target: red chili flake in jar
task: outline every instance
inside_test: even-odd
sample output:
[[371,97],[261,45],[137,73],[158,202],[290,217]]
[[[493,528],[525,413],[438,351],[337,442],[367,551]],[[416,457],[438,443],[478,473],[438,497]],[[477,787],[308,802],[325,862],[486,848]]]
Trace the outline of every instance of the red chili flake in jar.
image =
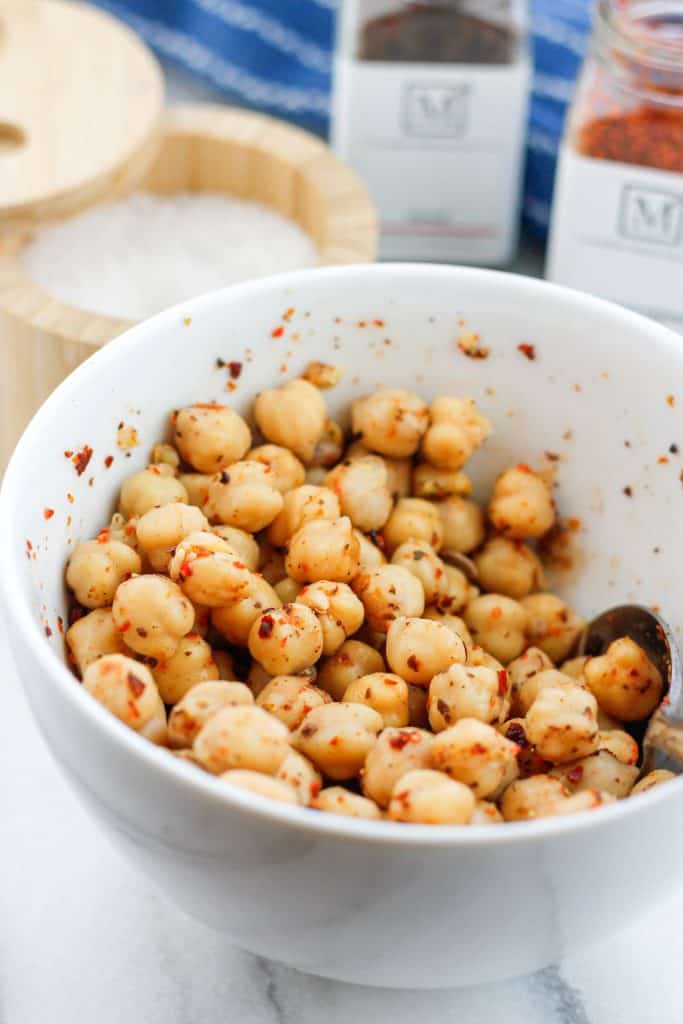
[[498,692],[500,696],[505,696],[508,690],[508,675],[507,671],[503,669],[498,671]]
[[273,329],[271,333],[271,337],[276,339],[282,337],[285,332],[285,328],[281,325]]
[[54,509],[46,507],[43,511],[43,518],[46,520],[50,520],[54,515]]
[[520,343],[517,347],[518,351],[523,355],[530,361],[534,361],[536,358],[536,349],[535,345],[527,343]]
[[79,477],[85,472],[93,454],[93,449],[88,445],[84,445],[80,451],[73,455],[72,462]]
[[656,168],[677,173],[683,173],[683,149],[679,143],[683,134],[683,109],[661,109],[651,105],[643,105],[633,110],[614,113],[594,118],[583,125],[578,138],[578,152],[593,158]]
[[107,455],[104,460],[104,464],[107,469],[110,468],[114,461],[114,457],[111,455]]
[[145,683],[141,680],[133,673],[129,672],[127,676],[127,683],[129,688],[136,698],[141,696],[145,690]]
[[573,785],[579,784],[582,778],[584,773],[584,769],[582,765],[577,765],[573,768],[567,772],[567,780]]
[[236,361],[232,361],[228,364],[228,368],[230,376],[233,380],[237,380],[240,376],[242,372],[243,366],[242,362]]
[[259,626],[258,635],[260,638],[265,639],[269,638],[272,634],[274,627],[274,621],[271,615],[264,615]]

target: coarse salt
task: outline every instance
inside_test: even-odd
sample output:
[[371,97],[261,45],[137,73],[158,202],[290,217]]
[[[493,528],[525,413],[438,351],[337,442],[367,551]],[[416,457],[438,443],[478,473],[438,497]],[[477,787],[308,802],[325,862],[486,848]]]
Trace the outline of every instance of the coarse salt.
[[315,266],[319,261],[314,242],[297,224],[261,203],[232,198],[218,193],[187,193],[164,197],[138,192],[124,199],[100,205],[42,230],[22,252],[22,263],[33,281],[54,297],[79,308],[118,318],[141,320],[175,304],[228,285],[277,272]]

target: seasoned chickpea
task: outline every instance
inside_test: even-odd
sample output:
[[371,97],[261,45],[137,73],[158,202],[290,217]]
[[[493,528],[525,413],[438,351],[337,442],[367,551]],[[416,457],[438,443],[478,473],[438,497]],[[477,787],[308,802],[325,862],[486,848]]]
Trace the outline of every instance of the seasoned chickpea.
[[478,800],[470,822],[471,825],[488,825],[502,823],[504,820],[502,815],[494,803],[488,801]]
[[364,704],[342,703],[331,703],[313,709],[292,736],[292,745],[311,760],[325,776],[336,781],[351,779],[358,775],[383,726],[383,720],[375,710]]
[[310,760],[295,750],[290,750],[278,769],[277,778],[291,786],[295,791],[299,803],[304,806],[310,806],[321,791],[323,783],[322,776]]
[[316,445],[324,433],[327,416],[326,403],[319,390],[307,381],[299,379],[291,381],[278,388],[262,391],[254,401],[254,417],[263,435],[271,442],[289,449],[304,463],[310,462],[314,455]]
[[382,717],[384,726],[402,727],[408,725],[410,719],[409,708],[409,693],[407,684],[402,678],[391,673],[381,672],[361,677],[350,684],[343,697],[344,703],[365,704],[379,713]]
[[429,685],[428,710],[430,724],[435,733],[441,732],[463,718],[477,719],[486,723],[495,723],[500,721],[507,706],[507,672],[499,673],[489,668],[468,666],[463,664],[452,664],[447,670],[435,676]]
[[517,745],[507,739],[491,726],[474,719],[461,719],[456,724],[437,735],[432,743],[432,762],[434,767],[470,787],[478,798],[485,798],[497,791],[503,781],[517,771]]
[[524,607],[519,603],[505,596],[496,594],[488,594],[474,599],[466,608],[463,616],[475,642],[495,658],[506,664],[519,657],[527,645],[526,634],[528,626],[528,616]]
[[145,575],[133,578],[121,584],[117,590],[112,607],[113,619],[127,646],[137,653],[160,660],[171,658],[178,648],[181,638],[191,632],[194,622],[194,607],[176,584],[167,578],[159,575]]
[[421,616],[424,610],[424,591],[420,582],[402,566],[386,565],[373,571],[360,574],[354,582],[354,589],[364,605],[367,624],[373,629],[385,634],[394,620],[402,616],[415,617]]
[[659,671],[639,645],[629,638],[625,637],[612,642],[604,655],[590,659],[585,666],[584,673],[586,683],[604,711],[623,721],[638,721],[650,715],[660,702],[663,691],[663,680]]
[[541,593],[527,596],[520,602],[528,614],[528,624],[527,631],[530,643],[541,649],[556,663],[565,660],[573,648],[587,623],[559,598],[552,594]]
[[383,455],[401,458],[414,455],[429,424],[428,406],[417,396],[401,389],[380,389],[372,394],[359,399],[352,403],[351,413],[353,433],[358,435],[366,447]]
[[324,486],[316,486],[305,484],[294,489],[285,495],[282,509],[270,526],[268,532],[268,540],[276,547],[286,547],[293,535],[307,522],[318,519],[337,520],[341,514],[339,500],[332,490]]
[[620,799],[628,796],[638,777],[640,771],[636,766],[624,764],[606,750],[600,750],[590,755],[582,757],[554,768],[551,773],[554,777],[559,778],[563,785],[572,792],[582,791],[588,789],[597,789],[611,794]]
[[472,493],[472,485],[468,476],[461,470],[456,470],[439,468],[428,463],[422,463],[414,468],[412,475],[412,492],[417,497],[427,499],[443,499],[452,495],[467,497]]
[[586,756],[598,748],[597,701],[587,690],[573,683],[569,683],[561,687],[546,687],[539,692],[526,716],[526,726],[528,738],[542,757],[554,763],[564,763]]
[[289,804],[298,804],[296,791],[283,780],[262,773],[258,771],[241,769],[231,769],[220,774],[221,778],[230,784],[276,801]]
[[264,612],[279,608],[283,605],[277,593],[261,576],[253,575],[245,596],[235,604],[214,608],[211,615],[211,621],[214,627],[229,643],[247,647],[250,631],[254,623]]
[[103,656],[118,653],[124,654],[126,649],[121,635],[114,624],[111,608],[98,608],[76,620],[66,632],[66,642],[72,659],[81,677],[90,664]]
[[489,506],[489,518],[497,531],[509,537],[520,539],[541,537],[548,532],[555,522],[555,510],[549,486],[541,476],[525,465],[521,464],[503,472],[498,478],[494,486],[493,496]]
[[256,572],[259,564],[260,554],[259,545],[250,533],[232,526],[221,524],[210,528],[213,533],[227,543],[230,548],[234,551],[252,572]]
[[500,806],[504,820],[509,822],[542,818],[554,815],[569,797],[570,793],[558,779],[543,774],[515,781],[505,791]]
[[399,617],[390,624],[387,635],[386,659],[390,667],[408,682],[414,685],[428,686],[433,678],[455,663],[465,663],[467,656],[467,649],[461,638],[442,624],[431,620],[411,617]]
[[325,485],[337,495],[342,513],[350,518],[354,526],[364,532],[381,529],[387,521],[393,508],[393,499],[387,485],[387,471],[383,460],[377,456],[370,455],[363,458],[340,463],[326,475]]
[[208,502],[208,498],[209,486],[213,478],[213,474],[181,473],[177,479],[185,489],[187,497],[186,500],[190,505],[204,509]]
[[260,615],[252,625],[248,640],[249,652],[271,675],[294,675],[316,664],[322,652],[323,644],[322,629],[315,613],[305,605],[294,602]]
[[307,585],[300,591],[297,600],[311,608],[317,616],[321,626],[323,635],[323,655],[330,656],[337,652],[348,638],[357,632],[364,620],[364,609],[362,603],[347,584],[323,581]]
[[551,811],[549,816],[562,816],[581,812],[587,810],[592,810],[610,803],[614,802],[615,798],[612,794],[595,789],[589,789],[575,794],[564,800],[559,802]]
[[494,537],[487,541],[481,551],[473,557],[483,589],[505,595],[518,601],[543,586],[543,571],[540,561],[534,552],[524,542],[503,537]]
[[[428,543],[410,540],[399,546],[394,552],[391,559],[392,564],[401,565],[405,568],[421,582],[425,593],[425,600],[427,604],[437,603],[441,608],[442,604],[447,602],[442,599],[447,599],[451,581],[446,571],[446,566],[433,549]],[[448,598],[449,608],[451,603]]]
[[335,520],[313,520],[306,523],[291,538],[285,561],[285,567],[289,576],[298,581],[311,583],[326,580],[336,582],[348,583],[356,577],[359,571],[360,546],[354,534],[350,520],[346,516]]
[[259,573],[273,586],[287,577],[284,562],[284,554],[275,548],[267,542],[262,542],[260,546],[259,569]]
[[485,527],[483,510],[475,501],[453,495],[445,499],[434,503],[434,507],[441,523],[442,545],[444,551],[462,554],[467,554],[481,545],[485,537]]
[[215,608],[237,603],[250,591],[255,578],[246,565],[227,543],[215,534],[207,532],[191,533],[179,543],[170,562],[169,571],[171,578],[179,584],[184,594],[194,603]]
[[209,644],[196,633],[191,633],[181,639],[175,652],[171,657],[159,661],[152,670],[154,678],[164,703],[171,705],[182,699],[189,690],[197,684],[219,678],[219,672],[214,660]]
[[170,745],[175,748],[188,748],[192,746],[197,735],[210,718],[224,707],[251,706],[255,701],[249,688],[241,682],[218,680],[213,680],[198,683],[191,687],[172,709],[168,722],[168,733]]
[[363,793],[383,809],[389,805],[392,792],[397,782],[410,771],[431,767],[431,748],[433,737],[427,731],[417,728],[398,728],[390,727],[384,729],[368,754],[361,775]]
[[240,415],[228,407],[212,403],[180,409],[175,416],[174,431],[174,443],[184,460],[200,473],[213,473],[242,458],[251,445],[251,431]]
[[88,541],[77,544],[70,557],[66,572],[66,582],[73,591],[77,601],[86,608],[92,609],[111,605],[117,588],[129,575],[141,572],[141,561],[139,555],[128,545],[118,541],[108,540],[106,532],[101,540]]
[[422,452],[426,459],[435,466],[449,470],[459,470],[477,450],[491,433],[493,428],[490,421],[479,413],[473,400],[446,396],[442,396],[433,401],[429,409],[431,423],[422,441]]
[[309,680],[302,676],[280,675],[270,680],[257,697],[256,704],[280,720],[292,731],[296,730],[312,709],[332,702],[329,694],[313,685]]
[[364,572],[370,571],[386,564],[387,560],[382,550],[372,539],[356,529],[354,529],[354,535],[357,539],[359,543],[359,571]]
[[202,766],[214,774],[221,774],[230,769],[237,768],[272,774],[276,773],[289,750],[289,731],[283,723],[260,708],[252,706],[235,706],[224,708],[211,716],[195,737],[193,749]]
[[[381,455],[387,472],[387,486],[394,502],[403,497],[408,497],[411,493],[411,484],[413,464],[411,458],[392,458]],[[344,457],[348,460],[352,460],[366,457],[374,453],[360,441],[355,441],[348,448]]]
[[166,572],[174,548],[188,535],[197,532],[210,530],[208,521],[199,508],[179,502],[175,502],[156,508],[151,509],[138,519],[136,529],[139,546],[149,559],[155,571]]
[[283,508],[283,496],[274,485],[275,474],[269,466],[257,461],[243,461],[234,463],[214,476],[210,485],[206,509],[209,517],[227,525],[255,533],[267,527]]
[[552,688],[562,689],[568,685],[582,685],[556,669],[545,669],[529,676],[515,695],[514,706],[515,712],[523,716],[527,714],[540,692],[545,689]]
[[287,448],[273,444],[265,444],[252,449],[246,454],[247,461],[257,461],[270,468],[272,472],[272,484],[283,495],[302,485],[305,481],[306,471],[301,461]]
[[629,796],[635,796],[646,792],[650,789],[666,782],[674,780],[677,776],[673,772],[663,769],[657,769],[646,774],[632,789]]
[[638,743],[632,736],[623,730],[616,729],[604,730],[600,729],[598,736],[598,750],[605,750],[623,764],[628,765],[633,765],[637,764],[640,754]]
[[404,543],[410,540],[428,542],[436,552],[441,548],[444,534],[443,526],[436,505],[419,498],[400,498],[396,504],[382,531],[387,551],[391,554]]
[[448,777],[441,772],[428,769],[418,769],[407,773],[401,777],[394,787],[387,815],[391,820],[416,824],[449,825],[462,825],[469,824],[474,813],[476,801],[472,790],[465,785]]
[[370,820],[376,820],[381,818],[381,811],[373,801],[352,792],[341,786],[333,786],[322,790],[312,802],[312,806],[319,811]]
[[584,672],[585,666],[590,657],[587,656],[579,656],[563,662],[560,667],[562,672],[566,675],[579,681],[584,681]]
[[[529,647],[526,651],[507,665],[508,676],[510,685],[513,713],[524,715],[532,701],[529,702],[528,706],[522,709],[518,702],[519,695],[526,681],[538,673],[553,668],[553,662],[543,651],[535,647]],[[534,693],[532,700],[536,698]]]
[[334,421],[327,419],[325,425],[325,430],[316,444],[310,468],[334,466],[342,457],[344,449],[344,433],[340,425]]
[[91,663],[83,674],[83,688],[122,722],[138,732],[151,722],[158,713],[159,707],[159,693],[151,673],[146,666],[122,654],[108,654]]
[[385,665],[382,656],[371,646],[357,640],[347,640],[333,656],[325,658],[320,664],[317,682],[335,701],[341,701],[350,684],[363,676],[385,671]]
[[[122,485],[119,502],[119,510],[125,519],[142,516],[152,508],[175,502],[189,503],[187,491],[180,480],[173,475],[171,467],[160,465],[152,465],[128,478]],[[171,474],[164,473],[164,469],[171,469]]]

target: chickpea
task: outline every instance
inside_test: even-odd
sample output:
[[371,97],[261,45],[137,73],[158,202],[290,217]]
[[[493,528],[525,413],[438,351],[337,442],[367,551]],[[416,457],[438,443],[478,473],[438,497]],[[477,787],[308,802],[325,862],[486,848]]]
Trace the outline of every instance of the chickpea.
[[545,669],[530,676],[516,694],[514,704],[516,712],[523,716],[527,714],[540,692],[549,688],[557,688],[562,689],[568,685],[582,685],[555,669]]
[[323,655],[330,656],[337,652],[348,638],[358,631],[363,622],[364,610],[362,603],[349,586],[343,583],[336,583],[328,581],[322,581],[305,586],[299,593],[298,601],[312,609],[318,617],[323,632]]
[[248,644],[251,655],[272,675],[294,675],[315,664],[321,655],[323,646],[323,635],[321,626],[314,612],[305,605],[294,603],[264,613],[255,620],[249,633]]
[[231,769],[221,774],[221,778],[230,784],[275,801],[290,804],[298,804],[297,795],[294,789],[283,780],[264,774],[258,771],[239,769]]
[[470,479],[462,470],[442,469],[425,462],[415,467],[412,474],[412,492],[416,497],[426,499],[443,499],[452,495],[467,497],[472,493],[472,485]]
[[252,572],[256,572],[258,567],[261,553],[257,542],[250,533],[235,527],[221,524],[209,528],[213,533],[224,541],[239,557]]
[[240,682],[219,680],[200,682],[191,687],[172,709],[168,720],[168,732],[170,745],[175,748],[188,748],[192,746],[197,735],[210,718],[225,707],[250,706],[254,703],[253,695],[247,686]]
[[358,539],[360,552],[359,559],[359,570],[362,572],[370,571],[386,564],[387,560],[380,547],[375,544],[373,540],[358,530],[354,529],[354,536]]
[[503,537],[494,537],[487,541],[482,549],[474,558],[482,587],[487,591],[499,593],[517,600],[522,599],[543,585],[543,570],[539,559],[529,547],[521,542]]
[[312,803],[313,807],[320,811],[369,820],[376,820],[381,818],[381,813],[378,807],[370,800],[348,790],[341,786],[333,786],[322,790]]
[[494,486],[493,496],[489,506],[489,517],[495,529],[506,536],[517,539],[538,538],[547,533],[555,522],[555,509],[550,489],[542,477],[524,464],[507,470],[499,476]]
[[279,675],[270,680],[257,697],[256,704],[280,720],[292,731],[297,729],[312,709],[332,702],[329,694],[313,685],[305,677],[293,675]]
[[409,724],[409,694],[408,687],[404,680],[397,675],[379,672],[361,677],[350,684],[343,698],[344,703],[365,704],[372,708],[382,716],[384,726],[403,727]]
[[361,775],[363,793],[382,808],[388,807],[394,787],[403,776],[414,770],[429,768],[431,764],[431,747],[433,737],[425,730],[414,728],[399,728],[389,727],[384,729],[368,754]]
[[364,458],[340,463],[326,475],[325,485],[337,495],[343,515],[348,516],[355,527],[364,532],[381,529],[387,521],[393,508],[393,500],[387,485],[387,473],[384,461],[379,457],[370,455]]
[[583,791],[587,789],[597,789],[609,793],[619,799],[628,796],[638,777],[640,771],[636,766],[624,764],[606,750],[603,749],[554,768],[551,774],[560,780],[565,787],[573,792]]
[[474,719],[461,719],[456,724],[440,733],[434,738],[432,749],[432,761],[434,768],[471,787],[477,798],[485,798],[495,793],[505,779],[517,771],[517,745],[504,737],[491,726]]
[[214,608],[211,615],[212,625],[229,643],[247,647],[250,631],[254,622],[266,611],[280,608],[283,604],[277,593],[262,577],[254,575],[245,596],[235,604]]
[[462,718],[476,719],[489,724],[499,722],[507,706],[507,674],[503,671],[502,675],[486,667],[474,667],[461,664],[453,664],[445,671],[433,677],[429,687],[428,710],[430,724],[435,733],[443,731]]
[[234,463],[214,476],[209,487],[207,514],[221,523],[254,533],[266,528],[283,508],[283,497],[274,485],[275,474],[270,467],[255,461],[243,461]]
[[569,797],[569,792],[558,779],[543,775],[539,775],[513,782],[504,793],[500,807],[504,820],[508,822],[542,818],[554,815]]
[[328,419],[325,424],[324,432],[316,444],[312,461],[311,468],[329,467],[334,465],[342,459],[344,448],[344,432],[339,424]]
[[391,554],[405,542],[410,540],[428,542],[436,552],[441,548],[444,534],[442,522],[436,505],[418,498],[400,498],[396,504],[383,530],[383,534],[387,550]]
[[477,598],[468,605],[463,616],[475,642],[499,661],[507,664],[520,656],[527,645],[526,632],[528,625],[528,616],[524,606],[508,597],[496,594],[488,594]]
[[640,779],[632,789],[629,796],[634,796],[644,793],[650,789],[668,781],[674,780],[677,776],[673,772],[663,769],[657,769],[649,772]]
[[165,577],[156,575],[137,576],[123,583],[117,589],[112,608],[113,621],[128,647],[139,654],[162,660],[170,659],[178,648],[181,638],[191,632],[194,622],[194,607],[176,584]]
[[403,458],[414,455],[429,424],[428,406],[417,396],[401,389],[380,389],[372,394],[359,399],[352,403],[351,413],[353,433],[359,435],[364,445],[373,451],[395,458]]
[[[411,484],[413,464],[411,458],[391,458],[384,455],[381,456],[387,472],[387,487],[394,501],[404,497],[408,497],[411,493]],[[348,448],[345,456],[348,461],[366,457],[375,454],[360,441],[355,441]]]
[[273,547],[267,542],[260,544],[259,573],[273,586],[287,577],[284,562],[284,554]]
[[586,656],[579,656],[563,662],[560,667],[562,672],[566,675],[578,681],[584,682],[584,672],[585,666],[589,658]]
[[247,461],[257,461],[270,468],[272,475],[272,484],[283,496],[287,493],[304,484],[306,471],[300,460],[288,449],[274,444],[266,444],[254,448],[246,454]]
[[503,816],[498,809],[495,804],[488,801],[478,800],[470,822],[471,825],[488,825],[502,823],[504,822]]
[[545,774],[552,767],[551,763],[542,758],[530,741],[527,734],[527,724],[525,718],[510,718],[499,727],[500,732],[508,739],[517,744],[519,749],[517,755],[518,771],[520,778],[526,778],[535,775]]
[[71,625],[66,634],[66,641],[71,657],[81,678],[89,665],[105,655],[124,653],[126,649],[121,636],[113,621],[111,608],[98,608],[78,619]]
[[637,764],[640,754],[639,746],[635,739],[626,732],[618,729],[600,730],[598,734],[598,750],[605,750],[623,764],[628,765],[633,765]]
[[242,417],[229,407],[213,403],[180,409],[175,415],[174,432],[174,442],[183,459],[200,473],[214,473],[243,457],[251,445],[251,432]]
[[320,519],[332,521],[338,519],[341,513],[338,497],[328,487],[306,484],[292,490],[285,495],[282,509],[270,526],[268,532],[268,539],[274,546],[284,548],[296,532],[307,522]]
[[[86,608],[92,609],[111,605],[116,591],[122,581],[130,575],[141,571],[141,561],[139,556],[131,547],[121,542],[105,539],[84,542],[77,544],[70,557],[66,572],[66,582],[73,591],[77,601]],[[106,532],[102,537],[107,538]]]
[[326,403],[319,390],[307,381],[299,379],[291,381],[278,388],[263,391],[257,397],[254,404],[254,417],[263,435],[271,442],[289,449],[304,463],[310,462],[314,455],[316,445],[324,433],[327,416]]
[[153,670],[153,675],[163,701],[169,705],[174,704],[183,698],[188,691],[197,684],[219,678],[219,671],[213,659],[210,645],[196,633],[191,633],[181,639],[175,653],[170,657],[157,663]]
[[218,670],[219,680],[226,681],[239,681],[235,671],[233,661],[229,652],[225,650],[214,648],[212,652],[213,659]]
[[475,401],[447,396],[441,396],[432,402],[429,410],[431,422],[422,442],[422,451],[427,461],[440,468],[450,470],[459,470],[477,450],[491,433],[493,429],[491,422],[478,413]]
[[205,508],[208,502],[209,486],[213,478],[213,474],[183,473],[178,475],[178,480],[185,489],[187,497],[186,499],[189,504],[201,508]]
[[295,792],[299,803],[304,806],[310,806],[322,789],[323,782],[321,774],[315,767],[310,760],[295,750],[290,750],[278,769],[277,778],[291,786]]
[[598,745],[597,702],[587,690],[573,683],[569,683],[561,687],[546,687],[539,692],[526,716],[526,726],[528,738],[542,757],[556,764],[574,760],[585,756],[596,750]]
[[232,706],[218,711],[209,718],[195,737],[193,749],[202,766],[213,774],[221,774],[232,768],[245,769],[272,775],[276,773],[289,750],[289,731],[283,723],[260,708],[252,706]]
[[438,622],[419,618],[400,617],[396,619],[390,624],[387,635],[386,655],[389,666],[410,684],[428,686],[434,677],[443,672],[454,663],[464,663],[468,655],[464,642],[454,633]]
[[358,574],[360,546],[353,532],[351,522],[346,516],[332,521],[315,520],[305,523],[291,538],[285,561],[285,567],[290,577],[301,582],[330,581],[348,583]]
[[399,779],[394,788],[389,806],[388,817],[394,821],[432,825],[465,825],[470,823],[475,809],[475,796],[467,785],[449,778],[440,772],[427,769],[419,769],[408,772]]
[[597,789],[589,789],[573,795],[557,804],[551,811],[549,816],[563,816],[597,808],[615,801],[615,797],[609,793],[601,791]]
[[168,747],[168,733],[166,709],[163,700],[158,695],[155,713],[150,720],[142,727],[138,730],[139,734],[152,743],[159,746]]
[[169,572],[172,579],[177,582],[186,596],[193,602],[212,608],[216,608],[236,603],[249,593],[253,585],[254,577],[245,564],[227,543],[215,534],[207,532],[191,533],[178,544],[169,566]]
[[453,495],[445,499],[434,503],[434,507],[440,519],[443,540],[442,544],[444,551],[462,554],[467,554],[480,546],[484,540],[485,536],[484,514],[480,506],[475,501]]
[[328,692],[335,701],[341,701],[350,684],[361,677],[384,671],[385,665],[382,656],[370,646],[357,640],[347,640],[333,656],[325,658],[321,663],[317,682],[321,688]]
[[136,528],[139,546],[149,559],[156,572],[167,572],[173,549],[189,534],[209,530],[208,521],[200,509],[183,503],[176,502],[148,510],[138,521]]
[[[518,701],[519,695],[524,685],[532,676],[547,669],[553,669],[553,663],[543,651],[535,647],[530,647],[517,658],[508,663],[507,669],[510,686],[513,713],[524,715],[532,701],[523,709]],[[531,700],[535,699],[535,691]]]
[[541,649],[556,663],[565,660],[578,640],[586,624],[584,620],[577,615],[559,598],[551,594],[543,593],[528,596],[520,602],[528,614],[528,635],[530,643]]
[[[427,604],[437,603],[441,605],[442,599],[446,599],[449,591],[450,581],[445,564],[428,543],[410,540],[399,546],[394,552],[391,559],[392,564],[401,565],[405,568],[421,582],[425,593],[425,600]],[[448,598],[449,607],[451,602]]]
[[146,666],[122,654],[108,654],[91,663],[87,668],[83,676],[83,686],[86,691],[122,722],[138,732],[145,727],[158,713],[159,694],[152,675]]
[[586,683],[604,711],[623,721],[638,721],[651,715],[660,702],[663,691],[663,681],[660,673],[641,647],[627,636],[611,643],[604,655],[590,659],[585,666],[584,672]]
[[312,709],[292,737],[292,745],[311,760],[325,776],[336,781],[348,780],[358,775],[383,726],[382,718],[375,710],[364,704],[344,703],[331,703]]
[[354,582],[354,590],[364,605],[366,621],[371,628],[380,632],[387,632],[392,621],[403,616],[420,617],[424,610],[424,591],[420,582],[402,566],[387,565],[373,571],[360,574]]
[[119,502],[119,510],[126,520],[135,517],[140,517],[153,508],[175,502],[189,503],[187,492],[181,481],[173,475],[168,475],[163,472],[163,466],[152,465],[128,478],[122,485]]

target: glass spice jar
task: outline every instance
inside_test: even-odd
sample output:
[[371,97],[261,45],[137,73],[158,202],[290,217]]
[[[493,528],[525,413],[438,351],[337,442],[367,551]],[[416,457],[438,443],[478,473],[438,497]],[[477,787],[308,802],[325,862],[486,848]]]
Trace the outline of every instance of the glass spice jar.
[[609,298],[683,330],[683,3],[679,0],[599,0],[596,8],[591,49],[584,66],[565,131],[555,189],[547,273],[548,279]]
[[371,191],[380,213],[381,254],[384,258],[423,259],[497,264],[509,261],[515,252],[518,230],[522,164],[531,74],[526,2],[522,0],[345,0],[339,12],[332,110],[332,143],[337,153],[357,170]]

